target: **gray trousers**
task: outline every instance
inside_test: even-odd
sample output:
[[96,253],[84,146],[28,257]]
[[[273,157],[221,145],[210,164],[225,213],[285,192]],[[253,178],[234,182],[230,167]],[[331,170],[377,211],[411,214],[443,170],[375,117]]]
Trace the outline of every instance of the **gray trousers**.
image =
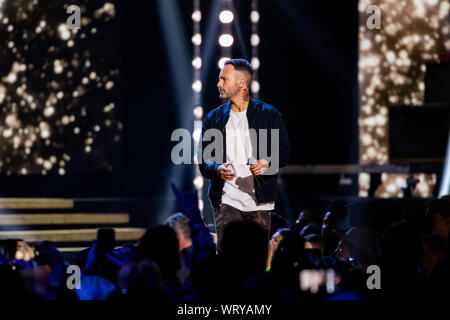
[[219,208],[214,208],[214,213],[216,225],[217,237],[217,245],[218,251],[220,251],[224,229],[230,222],[250,220],[259,224],[266,230],[270,237],[271,217],[271,211],[264,210],[252,211],[242,211],[231,206],[226,204],[222,203]]

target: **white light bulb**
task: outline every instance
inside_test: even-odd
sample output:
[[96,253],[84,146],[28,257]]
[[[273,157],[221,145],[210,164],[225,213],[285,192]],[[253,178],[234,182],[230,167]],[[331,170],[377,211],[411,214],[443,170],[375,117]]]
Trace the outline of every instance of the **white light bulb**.
[[192,89],[196,92],[200,92],[202,89],[202,82],[199,80],[195,80],[197,81],[194,81],[192,85]]
[[220,12],[219,16],[219,20],[223,23],[225,24],[229,23],[233,21],[234,17],[233,13],[229,10],[225,10],[221,12]]
[[260,18],[259,12],[255,10],[253,10],[252,12],[251,10],[250,16],[251,22],[254,23],[258,22]]
[[223,57],[219,60],[218,65],[218,67],[221,69],[223,69],[224,65],[227,60],[231,60],[230,59],[229,57]]
[[258,46],[260,42],[260,39],[258,35],[256,34],[252,34],[250,40],[252,46]]
[[260,88],[260,85],[258,81],[252,81],[251,87],[251,91],[255,93],[258,92],[259,92]]
[[219,38],[219,44],[223,47],[230,47],[233,43],[234,39],[233,38],[230,34],[222,34]]
[[193,59],[192,62],[192,66],[196,69],[200,69],[202,65],[202,59],[199,57],[197,57]]
[[201,12],[200,10],[196,10],[192,13],[192,17],[191,15],[193,21],[196,22],[200,22],[201,20]]
[[251,59],[251,62],[252,68],[256,70],[257,69],[259,69],[260,65],[260,60],[257,58],[255,57]]
[[198,33],[196,33],[192,38],[192,43],[197,46],[201,45],[202,41],[202,38],[200,34]]
[[198,189],[203,187],[203,178],[200,176],[196,176],[193,181],[194,186]]
[[200,119],[203,115],[203,108],[200,106],[196,106],[193,111],[193,115],[198,119]]

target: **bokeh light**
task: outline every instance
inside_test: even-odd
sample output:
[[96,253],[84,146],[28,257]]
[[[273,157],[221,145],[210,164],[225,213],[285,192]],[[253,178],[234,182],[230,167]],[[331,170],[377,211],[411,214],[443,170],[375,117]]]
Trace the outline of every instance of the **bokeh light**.
[[[57,1],[17,0],[0,2],[0,106],[1,110],[0,121],[0,174],[68,174],[78,170],[112,171],[114,164],[111,152],[121,140],[122,123],[118,119],[115,108],[105,108],[113,105],[118,96],[116,91],[120,76],[119,66],[118,43],[112,40],[115,36],[110,30],[116,26],[115,5],[111,2],[100,3],[95,7],[86,0],[77,2],[82,11],[81,29],[73,30],[66,27],[66,21],[69,16],[65,11],[69,5]],[[93,165],[88,168],[80,168],[80,163]]]
[[[427,0],[403,1],[385,0],[381,1],[359,0],[360,19],[359,42],[359,67],[358,76],[360,96],[359,132],[360,142],[360,164],[374,163],[381,164],[388,162],[388,139],[387,135],[388,117],[388,105],[400,103],[419,105],[423,103],[424,93],[424,85],[425,63],[431,61],[438,61],[438,54],[450,49],[448,31],[450,2],[446,1],[433,1]],[[406,179],[404,175],[392,174],[386,174],[382,184],[377,190],[376,195],[382,197],[396,197],[401,195],[398,179]],[[381,10],[381,29],[368,29],[365,22],[369,16],[366,12],[368,5],[378,5]],[[417,196],[430,196],[435,178],[430,174],[417,176],[421,182],[415,191]],[[369,188],[369,180],[360,177],[360,196],[366,196]]]

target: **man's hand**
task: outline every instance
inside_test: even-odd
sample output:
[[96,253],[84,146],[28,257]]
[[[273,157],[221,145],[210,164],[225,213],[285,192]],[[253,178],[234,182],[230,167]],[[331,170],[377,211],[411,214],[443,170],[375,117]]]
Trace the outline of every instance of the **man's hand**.
[[259,175],[260,175],[265,172],[265,170],[269,167],[269,163],[264,159],[260,159],[262,160],[256,160],[258,161],[254,164],[250,166],[250,170],[252,174],[256,176]]
[[228,167],[234,162],[233,161],[220,165],[217,171],[219,177],[224,180],[226,181],[228,180],[232,180],[235,176],[235,175],[231,169],[228,169]]

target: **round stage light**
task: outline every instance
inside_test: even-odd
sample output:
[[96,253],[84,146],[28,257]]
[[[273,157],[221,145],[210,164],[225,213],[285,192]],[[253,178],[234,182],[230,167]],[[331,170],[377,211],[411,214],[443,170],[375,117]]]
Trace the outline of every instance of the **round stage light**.
[[252,10],[250,14],[250,18],[252,23],[257,23],[259,21],[260,17],[259,12],[255,10]]
[[225,10],[219,13],[219,19],[222,23],[226,24],[232,22],[234,18],[233,12],[229,10]]
[[219,38],[219,44],[223,47],[230,47],[233,43],[234,39],[233,39],[232,35],[228,34],[222,34]]
[[196,10],[192,13],[192,17],[191,15],[193,21],[196,22],[200,22],[201,20],[201,12],[200,10]]
[[260,39],[258,35],[256,34],[252,34],[250,40],[252,46],[258,46],[260,42]]
[[202,82],[199,80],[197,80],[193,82],[192,86],[192,90],[196,92],[200,92],[202,89]]
[[196,176],[193,181],[194,186],[198,189],[203,187],[203,178],[200,176]]
[[193,115],[198,119],[200,119],[203,115],[203,108],[200,106],[196,106],[193,111]]
[[251,91],[254,93],[259,92],[260,88],[260,85],[258,81],[252,81],[251,86]]
[[231,59],[228,57],[223,57],[219,60],[218,65],[218,66],[221,70],[223,68],[226,61]]
[[200,69],[202,65],[202,59],[199,57],[197,57],[193,59],[192,62],[192,66],[196,69]]
[[197,33],[192,37],[192,43],[197,46],[201,45],[202,41],[202,39],[201,34]]
[[251,62],[252,68],[256,70],[259,69],[260,65],[260,60],[257,58],[255,57],[251,59]]

